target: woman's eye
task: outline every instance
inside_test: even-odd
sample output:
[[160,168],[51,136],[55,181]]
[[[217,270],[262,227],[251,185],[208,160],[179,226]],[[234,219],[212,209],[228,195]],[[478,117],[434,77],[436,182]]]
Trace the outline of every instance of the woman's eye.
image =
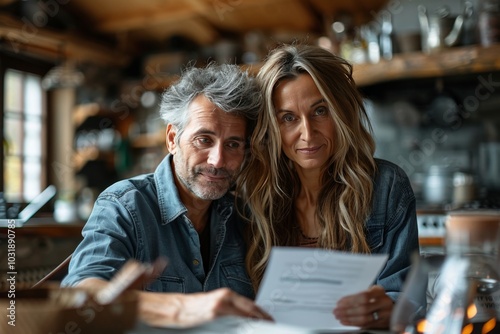
[[240,142],[231,142],[227,143],[227,146],[232,149],[237,149],[241,146],[242,146]]
[[286,114],[282,117],[282,121],[286,122],[290,122],[294,120],[295,118],[290,114]]
[[316,115],[323,116],[327,114],[328,110],[326,107],[320,107],[316,109],[315,112]]

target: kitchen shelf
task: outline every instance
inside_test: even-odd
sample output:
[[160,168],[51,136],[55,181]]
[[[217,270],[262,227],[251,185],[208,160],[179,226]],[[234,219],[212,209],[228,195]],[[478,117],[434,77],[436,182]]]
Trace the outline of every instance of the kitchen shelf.
[[88,118],[93,117],[97,117],[108,118],[111,120],[121,115],[113,111],[107,107],[99,103],[95,102],[91,102],[89,103],[79,104],[74,107],[73,112],[73,124],[76,129],[85,122]]
[[132,142],[131,146],[135,148],[141,148],[160,147],[165,144],[166,136],[164,131],[158,131],[160,132],[143,134],[139,135],[132,140]]
[[[500,71],[500,44],[487,47],[476,45],[450,48],[431,54],[416,52],[397,54],[390,60],[383,60],[374,64],[353,64],[353,76],[358,87],[366,87],[393,81],[430,78],[437,78],[441,77]],[[164,133],[157,133],[140,135],[132,141],[132,147],[139,148],[157,147],[164,144]],[[163,89],[167,87],[179,76],[154,77],[159,88]],[[255,76],[260,69],[263,63],[258,63],[249,65],[241,65],[242,69]]]
[[390,81],[438,77],[500,71],[500,44],[488,47],[482,47],[478,45],[448,48],[434,54],[427,54],[420,52],[415,52],[403,54],[397,54],[390,60],[382,60],[375,64],[354,64],[353,76],[356,82],[359,87],[374,85]]
[[98,114],[100,112],[101,108],[99,104],[97,103],[89,103],[85,104],[76,105],[73,111],[73,120],[74,126],[75,128],[82,124],[88,117],[94,116]]
[[89,146],[91,147],[86,147],[75,151],[73,155],[73,167],[75,172],[79,172],[88,162],[93,161],[100,159],[112,161],[114,158],[114,151],[104,151],[100,150],[95,146]]
[[78,171],[82,169],[85,164],[89,161],[96,160],[99,156],[99,150],[95,147],[86,147],[75,152],[73,156],[73,164],[75,171]]
[[[449,48],[431,54],[427,54],[422,52],[415,52],[400,54],[395,54],[391,60],[383,59],[376,63],[353,64],[353,76],[356,82],[359,87],[369,86],[391,81],[425,78],[434,78],[446,76],[460,75],[489,72],[500,71],[500,44],[496,44],[488,47],[483,47],[479,45],[475,45]],[[259,71],[262,64],[243,65],[242,68],[255,75]]]
[[[79,128],[85,125],[88,120],[94,120],[94,124],[90,125],[91,129],[97,131],[104,130],[99,127],[102,126],[108,126],[115,123],[118,114],[101,103],[93,102],[78,104],[73,108],[73,125],[76,132]],[[74,171],[79,172],[88,162],[102,159],[108,161],[112,161],[114,157],[113,151],[109,149],[104,150],[96,145],[90,145],[85,147],[76,149],[73,153],[72,160]],[[103,122],[96,125],[95,120],[96,118]]]

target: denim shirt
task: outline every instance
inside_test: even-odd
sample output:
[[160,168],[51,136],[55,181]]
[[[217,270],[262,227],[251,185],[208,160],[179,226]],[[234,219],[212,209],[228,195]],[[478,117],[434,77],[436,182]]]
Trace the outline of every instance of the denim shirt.
[[242,295],[253,298],[254,292],[244,264],[246,249],[243,237],[244,223],[239,217],[234,206],[234,197],[228,194],[222,198],[213,202],[210,215],[210,240],[211,258],[208,272],[205,272],[200,247],[199,235],[187,217],[187,210],[179,197],[170,163],[172,155],[167,155],[154,172],[118,182],[111,186],[99,195],[95,203],[92,213],[82,231],[83,239],[73,254],[68,274],[61,283],[65,286],[71,286],[86,278],[92,277],[110,280],[128,259],[135,259],[144,263],[150,263],[161,256],[168,258],[168,265],[158,278],[145,287],[145,291],[187,293],[207,291],[222,287],[228,287]]
[[[412,254],[419,251],[418,231],[416,215],[416,200],[408,178],[402,169],[396,165],[388,161],[376,159],[378,169],[374,181],[374,191],[372,212],[366,223],[367,240],[373,254],[389,254],[387,262],[378,276],[375,283],[384,287],[389,297],[396,301],[403,288],[403,284],[410,269]],[[417,301],[425,306],[425,295],[421,301]]]

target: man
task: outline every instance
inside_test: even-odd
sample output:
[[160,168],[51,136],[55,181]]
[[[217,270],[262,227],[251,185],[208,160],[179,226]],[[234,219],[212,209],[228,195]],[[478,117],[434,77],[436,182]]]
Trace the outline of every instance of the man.
[[229,192],[245,158],[247,139],[253,130],[262,100],[256,81],[236,66],[227,65],[209,65],[205,69],[191,68],[163,94],[160,114],[166,125],[166,143],[169,153],[153,173],[121,181],[106,189],[97,199],[92,213],[83,230],[83,240],[74,252],[67,275],[62,285],[90,287],[104,286],[130,258],[149,264],[160,257],[167,257],[169,262],[164,271],[139,294],[139,312],[143,320],[154,325],[171,324],[193,324],[224,315],[235,315],[268,318],[266,314],[251,301],[254,293],[244,265],[245,249],[242,233],[242,223],[236,210],[234,197]]

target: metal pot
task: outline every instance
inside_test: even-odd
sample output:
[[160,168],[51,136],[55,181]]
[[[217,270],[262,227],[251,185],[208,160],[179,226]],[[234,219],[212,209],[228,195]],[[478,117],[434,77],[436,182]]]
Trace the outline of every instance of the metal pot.
[[466,6],[464,13],[457,16],[452,16],[446,6],[443,6],[437,10],[435,14],[428,15],[426,8],[422,5],[418,5],[418,16],[421,28],[422,42],[422,50],[426,52],[433,52],[445,48],[457,45],[459,41],[459,37],[463,30],[465,20],[470,18],[472,14],[472,8],[470,3],[466,2]]
[[491,191],[496,192],[500,191],[500,142],[488,142],[484,143],[481,143],[479,147],[479,172],[481,184],[488,190]]
[[[459,99],[452,93],[442,88],[438,87],[438,92],[433,98],[430,104],[426,113],[429,120],[435,124],[442,127],[451,127],[455,126],[460,123],[460,118]],[[437,84],[439,87],[442,84]]]
[[424,200],[427,204],[434,205],[440,205],[440,206],[451,203],[453,199],[453,171],[449,167],[445,166],[436,165],[432,165],[429,169],[426,178],[424,182],[423,192],[423,196]]

